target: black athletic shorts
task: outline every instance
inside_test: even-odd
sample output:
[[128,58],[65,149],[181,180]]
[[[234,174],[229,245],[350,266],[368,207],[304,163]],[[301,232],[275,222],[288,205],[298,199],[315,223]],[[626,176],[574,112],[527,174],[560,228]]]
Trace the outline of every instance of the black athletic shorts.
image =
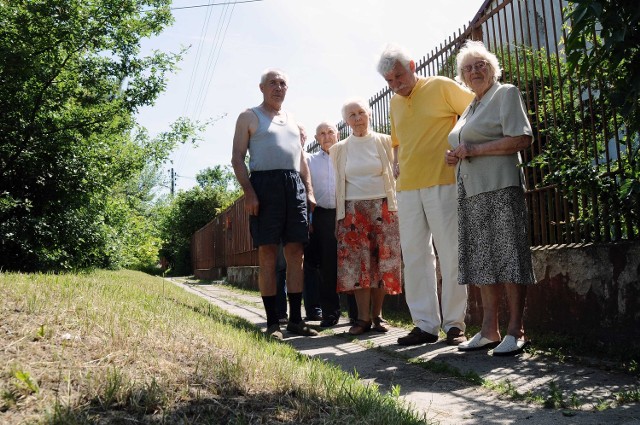
[[257,195],[259,203],[259,211],[257,216],[250,216],[250,231],[255,247],[263,245],[293,242],[306,244],[309,240],[307,214],[307,200],[306,191],[298,172],[291,170],[270,170],[251,172],[250,179],[252,186]]

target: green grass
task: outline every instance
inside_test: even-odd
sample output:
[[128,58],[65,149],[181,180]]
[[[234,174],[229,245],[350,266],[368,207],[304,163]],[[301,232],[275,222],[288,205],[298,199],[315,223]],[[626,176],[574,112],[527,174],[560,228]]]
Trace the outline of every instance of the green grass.
[[121,423],[203,423],[279,423],[342,424],[352,422],[375,424],[421,424],[427,421],[399,400],[399,388],[383,394],[373,385],[365,386],[358,378],[324,362],[305,357],[286,344],[270,341],[251,323],[228,314],[202,299],[160,279],[139,272],[123,271],[118,272],[96,271],[91,273],[53,275],[0,273],[1,323],[5,347],[0,352],[0,416],[9,423],[58,424]]
[[[510,381],[492,381],[483,378],[473,371],[462,371],[448,363],[435,360],[409,359],[408,361],[432,372],[461,379],[472,384],[482,386],[514,401],[521,401],[555,409],[561,409],[568,414],[573,411],[583,408],[586,402],[578,395],[562,389],[554,382],[549,383],[548,388],[535,391],[520,392]],[[599,360],[597,356],[605,354],[613,355],[616,359],[616,353],[610,349],[605,353],[599,351],[597,347],[589,347],[579,338],[568,338],[560,334],[538,332],[534,331],[528,332],[528,336],[533,339],[533,345],[526,350],[533,354],[545,356],[563,362],[570,362],[601,367],[604,360]],[[613,394],[613,399],[602,400],[593,405],[594,410],[604,410],[616,405],[620,405],[640,401],[639,391],[631,391]],[[385,305],[384,312],[384,319],[395,327],[399,327],[410,330],[413,326],[408,312],[401,309],[394,309],[392,305]],[[637,364],[634,359],[622,364],[607,358],[606,364],[618,370],[624,370],[630,373],[637,373]],[[389,355],[395,355],[399,357],[394,351],[376,347],[371,341],[351,340],[368,349],[378,349]],[[226,286],[227,288],[240,294],[256,295],[258,291],[253,291]],[[478,326],[470,325],[467,329],[467,334],[472,335],[480,330]],[[633,357],[633,353],[617,353],[622,356]],[[322,332],[333,333],[330,329]],[[208,284],[201,280],[198,284]],[[441,333],[441,337],[446,336]]]

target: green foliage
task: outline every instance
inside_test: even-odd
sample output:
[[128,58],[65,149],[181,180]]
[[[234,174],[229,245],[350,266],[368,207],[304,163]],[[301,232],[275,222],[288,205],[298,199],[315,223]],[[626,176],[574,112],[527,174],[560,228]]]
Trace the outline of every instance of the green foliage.
[[[640,212],[637,202],[638,178],[637,143],[626,137],[622,118],[601,82],[609,77],[603,71],[589,79],[573,77],[570,68],[562,59],[542,49],[534,50],[526,46],[515,46],[514,52],[505,58],[504,78],[518,86],[530,105],[536,105],[538,109],[530,111],[532,128],[540,144],[534,147],[534,157],[529,151],[525,152],[528,167],[524,169],[530,182],[537,182],[535,189],[553,190],[554,196],[548,196],[546,200],[555,217],[569,217],[566,222],[556,221],[557,230],[564,238],[578,242],[618,240],[632,238],[639,232]],[[549,235],[547,240],[554,241],[554,235]]]
[[172,275],[183,275],[191,273],[191,256],[190,252],[191,238],[194,233],[210,221],[223,209],[224,197],[221,192],[212,186],[206,186],[202,188],[198,186],[186,191],[179,191],[163,214],[163,221],[161,227],[161,231],[163,243],[161,253],[169,261]]
[[111,189],[127,180],[144,166],[149,154],[162,155],[156,146],[141,144],[130,135],[134,124],[133,117],[140,106],[151,104],[165,85],[165,74],[172,71],[178,57],[157,52],[147,57],[138,57],[140,39],[159,33],[171,20],[168,0],[106,0],[87,2],[76,0],[22,1],[0,2],[0,108],[3,112],[0,122],[0,266],[5,269],[36,270],[55,270],[104,265],[104,251],[110,238],[105,229]]
[[39,391],[39,387],[37,383],[31,376],[28,372],[20,369],[13,369],[12,372],[14,379],[15,386],[22,394],[27,395],[34,394]]
[[578,70],[584,76],[597,75],[602,71],[607,77],[607,89],[613,105],[620,110],[630,128],[632,134],[637,133],[640,128],[639,118],[640,96],[640,4],[635,0],[573,0],[566,17],[570,22],[570,29],[565,43],[567,59],[571,72]]
[[[640,4],[635,0],[573,0],[567,12],[567,19],[570,23],[569,30],[565,43],[568,74],[597,81],[601,91],[606,94],[607,107],[619,114],[619,122],[624,123],[621,138],[626,144],[625,160],[616,165],[615,172],[619,172],[625,179],[616,179],[614,193],[619,199],[618,204],[623,206],[625,214],[637,225],[640,214],[640,44]],[[610,126],[611,113],[603,118],[603,123]],[[602,189],[610,190],[612,184],[608,184]],[[614,201],[613,208],[618,208]]]
[[160,240],[153,202],[159,167],[178,143],[195,142],[195,135],[207,125],[179,118],[169,130],[151,139],[145,129],[137,128],[134,117],[140,107],[152,104],[165,87],[167,77],[183,53],[169,54],[156,51],[148,56],[140,56],[140,40],[158,34],[171,23],[170,0],[98,0],[89,2],[77,0],[20,0],[0,3],[0,122],[0,268],[7,270],[61,270],[91,267],[123,267],[144,268],[156,263]]
[[227,166],[216,165],[213,169],[209,167],[199,172],[196,176],[196,180],[201,188],[211,187],[218,192],[221,198],[222,206],[222,210],[226,209],[229,206],[242,195],[242,193],[234,173],[231,167],[227,165]]

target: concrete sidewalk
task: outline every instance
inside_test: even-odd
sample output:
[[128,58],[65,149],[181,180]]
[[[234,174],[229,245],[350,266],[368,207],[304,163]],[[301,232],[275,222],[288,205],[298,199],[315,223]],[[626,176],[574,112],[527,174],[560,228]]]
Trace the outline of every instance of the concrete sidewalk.
[[[349,324],[343,318],[338,325],[322,332],[316,337],[302,337],[284,332],[286,341],[301,353],[332,362],[351,374],[355,369],[362,380],[377,384],[382,392],[388,392],[394,386],[399,386],[401,397],[419,411],[425,412],[434,423],[447,424],[582,424],[640,424],[640,403],[631,403],[597,412],[596,407],[615,401],[615,393],[639,391],[638,380],[631,376],[601,368],[564,363],[541,356],[526,353],[512,358],[500,358],[487,355],[485,351],[463,353],[443,342],[410,347],[396,345],[397,337],[407,334],[405,329],[393,328],[387,333],[370,332],[357,337],[348,335]],[[230,290],[227,286],[217,283],[203,285],[192,282],[169,279],[175,284],[206,299],[213,304],[237,316],[244,318],[264,330],[267,325],[261,297]],[[539,405],[514,400],[507,396],[450,376],[446,373],[434,373],[417,364],[426,361],[437,362],[445,367],[458,369],[462,374],[473,373],[494,384],[515,390],[520,394],[531,394],[547,399],[553,388],[565,401],[580,405],[578,409],[546,409]]]

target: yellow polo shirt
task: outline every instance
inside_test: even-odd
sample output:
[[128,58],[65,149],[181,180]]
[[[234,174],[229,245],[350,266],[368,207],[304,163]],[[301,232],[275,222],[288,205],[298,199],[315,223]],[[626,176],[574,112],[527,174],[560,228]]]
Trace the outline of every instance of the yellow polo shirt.
[[406,97],[396,94],[391,98],[390,113],[392,147],[398,147],[398,159],[400,167],[400,175],[396,183],[397,190],[413,190],[455,183],[454,167],[447,166],[444,159],[446,150],[450,149],[447,138],[455,123],[474,97],[473,93],[454,81],[445,77],[436,76],[424,78],[420,76],[410,95]]

